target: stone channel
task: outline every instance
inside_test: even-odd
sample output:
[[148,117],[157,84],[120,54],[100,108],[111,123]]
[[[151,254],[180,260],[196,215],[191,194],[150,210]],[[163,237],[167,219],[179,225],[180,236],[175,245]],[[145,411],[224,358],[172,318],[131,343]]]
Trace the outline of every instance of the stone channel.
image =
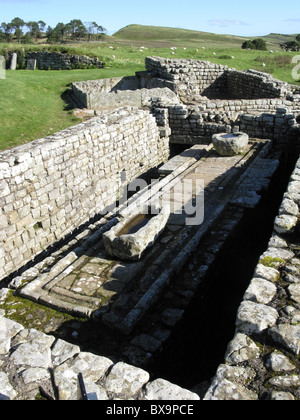
[[[129,370],[133,369],[133,375],[142,375],[141,367],[145,369],[170,337],[173,329],[182,318],[206,272],[227,238],[238,224],[244,209],[256,207],[261,198],[261,192],[268,188],[271,179],[279,164],[278,157],[270,155],[271,142],[252,140],[244,156],[221,157],[209,146],[195,146],[170,161],[160,169],[161,181],[132,197],[129,207],[122,210],[127,213],[139,203],[147,203],[160,198],[169,202],[172,212],[165,231],[151,250],[147,251],[143,259],[136,262],[113,261],[106,253],[101,238],[102,234],[117,222],[119,212],[99,221],[96,232],[80,239],[81,245],[69,252],[54,265],[55,257],[48,257],[49,267],[45,261],[14,279],[11,285],[19,296],[27,298],[80,318],[93,318],[94,330],[99,323],[124,334],[117,344],[122,351],[114,360],[121,356]],[[22,326],[4,318],[2,322],[9,334],[4,341],[3,353],[8,354],[20,344],[15,344],[14,337],[22,336],[21,342],[32,351],[32,347],[43,353],[41,361],[32,361],[20,347],[20,360],[13,358],[18,370],[21,383],[29,384],[30,395],[38,390],[34,386],[32,391],[31,386],[36,380],[43,395],[65,399],[74,399],[79,359],[86,366],[84,359],[94,357],[96,364],[103,363],[108,370],[113,362],[109,357],[86,355],[80,352],[73,329],[71,340],[74,344],[69,344],[59,338],[48,338],[35,330],[29,329],[24,331]],[[192,282],[180,284],[170,307],[170,288],[175,274],[179,272],[210,228],[222,218],[222,238],[207,264],[200,267]],[[186,226],[187,213],[182,212],[184,201],[195,201],[200,196],[205,203],[205,213],[201,215],[201,226]],[[113,398],[117,395],[126,398],[133,396],[124,384],[120,385],[119,392],[112,394],[98,377],[96,387],[89,382],[90,372],[84,371],[88,383],[100,399]],[[173,388],[171,382],[166,382],[163,398],[198,398],[197,394],[189,394],[181,388]],[[73,372],[69,382],[63,377],[54,381],[59,393],[55,394],[50,388],[48,371],[50,367],[65,375],[63,368]],[[191,195],[182,198],[176,188],[184,179],[201,180],[200,187],[194,181]],[[223,221],[224,210],[229,204],[236,207],[234,215]],[[134,395],[144,399],[144,382],[139,389],[135,389]],[[85,326],[81,322],[73,324],[81,336]],[[157,305],[165,294],[167,298],[165,306]],[[4,366],[11,366],[11,358],[4,358]],[[17,391],[13,387],[10,395],[21,397]],[[42,336],[49,344],[45,350]],[[47,369],[43,368],[46,362],[43,356],[47,358]],[[97,342],[92,347],[96,354]],[[1,295],[5,301],[5,290]],[[101,374],[106,378],[106,370]],[[8,376],[4,382],[9,383]]]

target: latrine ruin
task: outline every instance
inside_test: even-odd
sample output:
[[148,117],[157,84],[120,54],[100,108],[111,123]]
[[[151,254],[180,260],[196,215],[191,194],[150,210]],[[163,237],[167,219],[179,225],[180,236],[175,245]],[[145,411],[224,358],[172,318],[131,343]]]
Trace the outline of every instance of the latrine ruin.
[[[300,141],[300,88],[274,79],[270,75],[252,70],[241,71],[199,60],[174,60],[148,56],[145,70],[132,77],[73,83],[73,99],[94,118],[43,139],[0,153],[0,324],[0,362],[1,368],[0,397],[6,399],[30,399],[40,391],[54,399],[76,399],[78,373],[83,373],[88,389],[100,399],[252,399],[299,399],[300,304],[299,299],[299,195],[300,181],[298,156]],[[256,255],[258,264],[238,310],[234,340],[229,344],[224,365],[215,360],[216,376],[194,383],[189,391],[158,377],[151,381],[147,369],[152,369],[161,356],[184,320],[185,314],[205,290],[220,257],[248,220],[264,211],[282,178],[287,179],[278,194],[286,192],[280,209],[274,209],[277,216],[268,249],[262,256]],[[13,296],[70,315],[82,323],[82,329],[63,341],[55,330],[49,335],[31,328],[25,328],[13,318]],[[125,228],[142,209],[157,211],[156,217],[145,219],[134,239],[140,246],[131,261],[111,250],[119,240],[117,227]],[[212,136],[219,133],[233,135],[242,132],[251,137],[240,155],[220,156],[213,147]],[[105,332],[98,349],[96,339],[88,343],[87,333],[92,327]],[[148,223],[156,227],[144,245],[140,234],[146,231]],[[112,338],[119,341],[114,348],[104,343]],[[163,224],[155,226],[161,213]],[[103,237],[111,241],[105,246]],[[180,153],[173,152],[179,144]],[[127,244],[126,231],[122,241]],[[283,365],[278,367],[278,356]]]

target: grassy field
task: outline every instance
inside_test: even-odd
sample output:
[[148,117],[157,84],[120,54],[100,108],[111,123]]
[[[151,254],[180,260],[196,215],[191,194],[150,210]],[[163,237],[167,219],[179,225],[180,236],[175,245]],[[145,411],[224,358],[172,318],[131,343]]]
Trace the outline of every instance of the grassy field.
[[65,100],[65,93],[69,88],[70,83],[76,81],[91,80],[109,77],[120,77],[134,74],[134,70],[129,69],[85,70],[59,71],[35,71],[35,72],[23,70],[13,72],[7,71],[5,80],[0,80],[0,150],[2,150],[26,143],[38,138],[42,138],[80,122],[81,121],[73,116]]
[[[51,50],[69,51],[80,55],[97,56],[105,63],[105,68],[101,70],[43,71],[30,72],[25,70],[7,71],[5,80],[0,80],[0,151],[9,148],[52,134],[57,131],[66,128],[79,122],[68,109],[65,99],[65,93],[69,88],[71,82],[113,77],[120,77],[132,75],[137,71],[144,70],[145,56],[160,56],[168,58],[185,58],[205,60],[242,70],[250,68],[270,73],[276,78],[295,84],[291,73],[294,66],[291,62],[293,56],[298,53],[281,52],[277,44],[273,44],[274,53],[259,51],[241,50],[241,44],[245,39],[240,37],[224,36],[180,29],[164,28],[142,27],[134,24],[116,33],[113,37],[107,37],[101,42],[73,44],[66,46],[51,46]],[[49,49],[49,46],[30,46],[15,44],[0,44],[0,55],[7,55],[13,51],[23,54],[28,50],[37,49]],[[178,48],[171,51],[170,46]]]

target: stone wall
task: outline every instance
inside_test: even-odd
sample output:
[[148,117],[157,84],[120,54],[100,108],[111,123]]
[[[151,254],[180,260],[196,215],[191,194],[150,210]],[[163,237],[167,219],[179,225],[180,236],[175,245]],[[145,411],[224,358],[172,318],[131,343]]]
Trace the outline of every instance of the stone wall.
[[231,98],[250,99],[273,98],[285,98],[292,95],[292,90],[290,85],[281,81],[274,79],[268,74],[253,70],[249,70],[245,72],[230,69],[226,66],[198,60],[175,60],[156,57],[146,57],[146,69],[151,76],[170,81],[173,83],[172,89],[179,94],[180,98],[185,101],[192,100],[200,95],[212,98]]
[[299,136],[300,138],[300,128],[297,117],[300,113],[299,105],[292,102],[280,99],[265,99],[261,100],[215,100],[217,101],[204,100],[197,105],[187,105],[181,104],[167,105],[159,104],[167,110],[169,117],[169,125],[172,133],[170,139],[171,143],[188,144],[210,144],[212,135],[218,133],[226,132],[243,131],[253,138],[272,139],[276,147],[292,147],[296,148],[300,147]]
[[48,137],[17,148],[0,153],[0,280],[23,266],[35,256],[102,211],[115,200],[120,186],[120,173],[125,170],[128,182],[169,159],[169,139],[161,137],[155,118],[147,111],[132,109],[124,109],[91,120]]
[[177,95],[173,92],[157,79],[152,79],[140,72],[138,76],[119,78],[115,78],[73,83],[72,86],[73,93],[83,106],[89,109],[102,110],[112,109],[124,106],[147,107],[151,107],[153,100],[159,98],[166,103],[173,102],[178,103]]
[[288,84],[278,80],[276,80],[269,74],[260,72],[253,70],[249,70],[244,72],[231,69],[227,73],[227,88],[230,95],[232,97],[247,99],[276,98],[284,98],[291,93],[291,91]]
[[97,58],[91,58],[86,56],[82,56],[67,54],[56,52],[40,51],[42,52],[30,52],[26,53],[25,60],[27,61],[32,59],[37,61],[37,68],[41,70],[67,70],[85,68],[93,67],[98,68],[103,68],[103,63]]
[[146,57],[146,68],[148,72],[152,77],[159,78],[173,82],[172,90],[179,94],[180,97],[193,97],[199,95],[218,97],[224,95],[227,90],[226,72],[228,67],[204,61],[194,60],[173,60],[156,57]]
[[275,221],[273,235],[270,241],[268,250],[262,255],[251,282],[238,311],[236,323],[236,334],[234,338],[229,344],[225,357],[225,362],[220,366],[208,392],[205,397],[206,400],[295,400],[300,398],[299,354],[300,350],[300,303],[299,256],[298,239],[299,235],[300,177],[300,161],[299,159],[293,173],[278,216]]

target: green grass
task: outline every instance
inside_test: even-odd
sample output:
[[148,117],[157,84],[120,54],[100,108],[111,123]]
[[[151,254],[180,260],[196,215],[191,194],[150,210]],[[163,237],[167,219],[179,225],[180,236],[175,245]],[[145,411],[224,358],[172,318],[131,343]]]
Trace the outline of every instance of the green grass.
[[44,137],[71,126],[79,122],[67,108],[67,104],[64,99],[64,94],[69,88],[70,82],[85,80],[91,80],[109,77],[120,77],[134,74],[134,71],[130,68],[126,69],[55,71],[28,71],[24,70],[14,71],[6,71],[6,80],[0,80],[0,150],[7,149],[22,144],[27,143],[35,139]]
[[[37,46],[13,44],[0,44],[0,55],[8,55],[12,50],[22,55],[28,50],[50,49],[54,51],[66,51],[80,55],[97,56],[105,63],[105,69],[99,70],[45,71],[6,71],[6,80],[0,80],[0,150],[6,149],[44,137],[75,124],[79,122],[67,108],[64,98],[64,94],[72,82],[133,75],[137,71],[144,70],[145,56],[159,56],[169,58],[206,60],[241,70],[245,70],[250,68],[270,73],[276,78],[296,85],[292,77],[292,69],[295,65],[291,63],[292,57],[298,53],[281,52],[277,44],[273,50],[280,51],[273,54],[269,52],[242,50],[240,46],[244,38],[211,34],[180,29],[144,27],[137,25],[131,25],[111,37],[105,37],[104,41],[92,43],[69,44],[65,46]],[[177,47],[173,55],[170,46]]]

